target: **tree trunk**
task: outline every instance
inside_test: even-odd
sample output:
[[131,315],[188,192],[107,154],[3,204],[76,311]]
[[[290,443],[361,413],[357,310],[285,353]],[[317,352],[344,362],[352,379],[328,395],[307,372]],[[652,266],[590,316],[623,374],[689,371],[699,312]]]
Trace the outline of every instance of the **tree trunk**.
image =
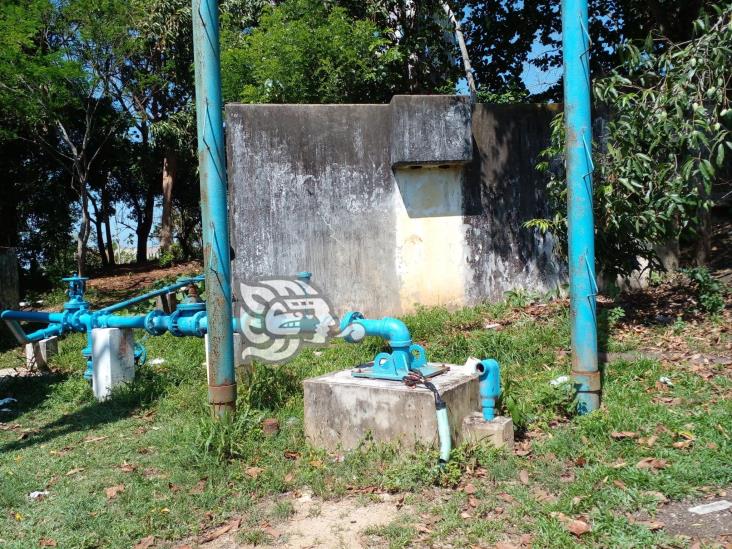
[[102,202],[101,207],[103,222],[105,227],[106,245],[106,253],[109,266],[114,266],[116,263],[113,243],[111,231],[110,216],[110,210],[109,197],[106,188],[102,188],[101,199]]
[[711,240],[712,232],[711,213],[708,208],[700,208],[699,215],[699,224],[698,239],[696,243],[695,257],[695,261],[698,266],[706,266],[708,262],[711,251]]
[[77,235],[77,272],[79,276],[85,276],[86,272],[86,249],[90,231],[90,219],[88,209],[88,195],[86,191],[86,181],[82,180],[79,184],[80,192],[81,213],[82,217]]
[[160,238],[160,251],[165,252],[169,250],[172,244],[173,231],[172,230],[172,196],[177,170],[177,159],[173,150],[167,150],[163,160],[162,191],[163,199]]
[[462,31],[460,21],[455,17],[454,13],[447,2],[442,2],[442,6],[449,20],[454,26],[456,39],[460,49],[467,81],[468,87],[470,91],[471,99],[475,100],[477,92],[471,64],[467,48]]
[[97,248],[98,250],[103,268],[108,268],[108,262],[102,229],[102,219],[101,210],[97,205],[95,201],[90,196],[89,201],[94,211],[94,217],[93,221],[95,228]]
[[98,252],[100,256],[102,267],[106,269],[109,265],[102,229],[103,224],[100,216],[96,215],[94,219],[97,246]]
[[149,237],[152,226],[154,210],[154,190],[151,185],[147,191],[144,204],[136,231],[137,239],[136,262],[143,263],[147,261],[147,241]]

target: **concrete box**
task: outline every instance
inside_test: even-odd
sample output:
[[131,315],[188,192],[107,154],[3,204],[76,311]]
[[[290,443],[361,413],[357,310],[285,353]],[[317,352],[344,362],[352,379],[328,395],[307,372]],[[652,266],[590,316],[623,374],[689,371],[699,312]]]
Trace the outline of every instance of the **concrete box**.
[[92,355],[93,367],[92,386],[95,397],[101,401],[108,398],[113,388],[123,383],[130,382],[134,379],[135,373],[134,348],[134,338],[132,329],[102,328],[92,329]]
[[40,369],[44,370],[48,369],[48,359],[58,353],[58,338],[55,336],[38,341],[26,344],[25,348],[26,356],[26,366],[28,370]]
[[[410,388],[400,382],[357,378],[352,377],[351,370],[343,370],[304,381],[304,424],[306,437],[311,445],[331,451],[353,449],[368,436],[379,442],[398,442],[407,448],[413,448],[417,442],[427,445],[435,445],[439,442],[433,393],[421,386]],[[447,405],[453,444],[461,440],[462,418],[479,408],[477,378],[471,369],[461,366],[450,365],[450,371],[431,378]]]
[[483,417],[481,412],[473,412],[463,418],[462,423],[461,443],[477,443],[483,441],[488,441],[494,446],[498,448],[506,447],[509,450],[513,450],[514,442],[514,435],[512,419],[507,417],[498,416],[490,421],[486,421]]

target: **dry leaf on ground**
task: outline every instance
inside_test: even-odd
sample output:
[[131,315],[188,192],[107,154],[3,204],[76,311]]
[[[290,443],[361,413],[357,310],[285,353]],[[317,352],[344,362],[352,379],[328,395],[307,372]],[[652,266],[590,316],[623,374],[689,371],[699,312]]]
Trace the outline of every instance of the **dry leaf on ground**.
[[117,485],[111,486],[105,489],[105,493],[107,498],[111,500],[112,499],[116,498],[119,493],[124,492],[125,488],[124,484]]
[[264,470],[263,468],[257,467],[250,467],[245,470],[245,474],[250,477],[253,478],[257,478]]
[[133,549],[148,549],[154,545],[155,539],[156,538],[152,535],[146,537],[141,539],[138,543],[133,546]]
[[641,460],[635,466],[640,469],[661,469],[666,468],[667,464],[666,460],[649,457]]
[[528,471],[522,469],[519,473],[519,478],[522,483],[526,485],[529,484],[529,475]]
[[201,538],[201,543],[207,543],[214,540],[227,533],[231,531],[236,531],[239,527],[241,522],[241,518],[235,518],[206,534]]

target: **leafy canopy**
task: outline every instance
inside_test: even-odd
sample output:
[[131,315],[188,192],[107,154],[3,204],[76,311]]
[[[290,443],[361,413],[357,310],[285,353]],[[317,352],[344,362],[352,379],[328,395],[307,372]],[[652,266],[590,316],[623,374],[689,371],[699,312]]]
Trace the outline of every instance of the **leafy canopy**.
[[[594,88],[596,106],[606,113],[607,123],[595,148],[594,212],[596,221],[597,258],[606,274],[626,274],[639,267],[638,257],[655,260],[654,246],[696,230],[700,219],[699,212],[711,207],[712,187],[719,169],[725,167],[732,152],[732,113],[729,102],[732,73],[732,3],[728,2],[700,18],[693,24],[697,35],[689,42],[675,43],[666,40],[661,49],[651,37],[642,43],[626,43],[622,49],[624,61],[611,75],[596,81]],[[555,232],[566,239],[566,196],[565,174],[561,168],[552,171],[549,193],[557,212],[552,220],[532,220],[528,225]],[[540,164],[540,168],[549,170],[552,159],[560,157],[564,140],[562,119],[556,118],[552,127],[552,146],[543,153],[547,161]]]
[[396,69],[395,64],[400,58],[399,50],[393,46],[380,29],[371,21],[351,18],[343,7],[328,7],[325,3],[313,0],[289,0],[275,7],[266,7],[257,28],[242,30],[228,29],[223,33],[222,74],[225,99],[251,103],[321,103],[370,102],[387,100],[393,92],[389,84],[389,78]]

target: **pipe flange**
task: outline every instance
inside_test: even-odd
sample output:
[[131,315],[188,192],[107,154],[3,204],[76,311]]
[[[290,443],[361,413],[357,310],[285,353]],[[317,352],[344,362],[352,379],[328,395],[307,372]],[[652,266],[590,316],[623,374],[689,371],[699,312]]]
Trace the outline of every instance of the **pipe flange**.
[[207,316],[207,312],[204,310],[197,313],[193,315],[192,320],[195,332],[198,337],[204,337],[206,333],[205,331],[201,329],[200,324],[201,324],[201,320]]
[[171,334],[177,337],[182,337],[184,334],[179,330],[178,325],[178,320],[181,315],[181,308],[175,310],[169,317],[169,330]]
[[155,319],[166,316],[164,312],[156,308],[145,316],[144,325],[145,330],[150,334],[154,336],[159,336],[165,333],[165,328],[156,326]]

